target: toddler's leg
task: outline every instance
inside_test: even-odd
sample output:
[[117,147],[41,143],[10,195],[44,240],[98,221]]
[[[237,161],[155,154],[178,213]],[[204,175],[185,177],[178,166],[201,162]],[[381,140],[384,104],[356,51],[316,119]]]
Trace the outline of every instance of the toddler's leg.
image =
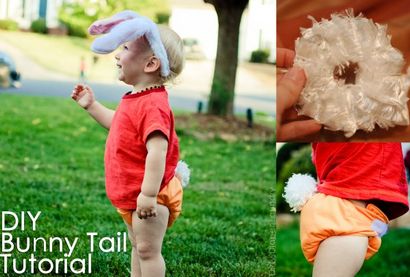
[[358,236],[333,236],[323,241],[320,245],[314,261],[313,273],[313,277],[326,277],[330,276],[335,277],[347,277],[354,276],[360,269],[364,261],[368,246],[368,237]]
[[137,254],[137,249],[136,236],[135,236],[131,226],[128,224],[126,224],[128,229],[128,235],[131,242],[132,247],[131,260],[131,277],[141,277],[141,272],[138,255]]
[[135,211],[133,214],[133,232],[135,236],[137,246],[136,251],[139,261],[142,277],[161,277],[165,276],[165,263],[161,253],[163,239],[167,228],[169,213],[168,207],[158,204],[157,207],[157,216],[145,219],[139,219]]

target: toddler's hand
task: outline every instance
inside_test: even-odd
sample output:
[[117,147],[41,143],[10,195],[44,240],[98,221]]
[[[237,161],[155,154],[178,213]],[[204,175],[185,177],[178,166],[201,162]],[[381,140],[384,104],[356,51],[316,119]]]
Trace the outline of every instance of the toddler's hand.
[[71,98],[75,100],[79,105],[85,109],[88,109],[95,101],[95,97],[93,92],[90,87],[84,85],[78,84],[78,86],[77,84],[72,92],[71,97]]
[[149,217],[156,217],[157,215],[157,197],[155,196],[153,197],[144,195],[143,193],[140,193],[137,199],[137,211],[136,209],[137,214],[140,219],[145,219]]
[[279,74],[277,77],[277,85],[276,106],[277,110],[276,119],[277,140],[282,142],[294,140],[307,141],[311,140],[308,136],[318,135],[322,127],[320,123],[310,118],[299,116],[294,108],[305,85],[306,81],[306,77],[303,69],[293,66],[295,55],[294,51],[288,49],[278,48],[277,51],[277,66],[280,68],[286,69],[286,74]]

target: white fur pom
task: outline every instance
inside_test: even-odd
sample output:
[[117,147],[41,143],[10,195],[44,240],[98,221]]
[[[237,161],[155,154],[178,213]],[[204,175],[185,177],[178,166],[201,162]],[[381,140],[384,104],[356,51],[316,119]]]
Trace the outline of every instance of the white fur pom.
[[317,189],[317,183],[315,179],[311,176],[306,174],[293,174],[288,180],[284,190],[285,193],[282,195],[291,208],[291,211],[295,212],[300,211],[308,200],[316,193]]
[[188,166],[184,161],[180,160],[177,165],[175,172],[177,176],[181,181],[182,185],[184,188],[188,186],[190,178],[190,170]]
[[387,26],[378,24],[360,15],[354,17],[353,10],[348,10],[346,14],[332,14],[330,20],[322,19],[319,23],[313,19],[313,27],[301,30],[301,37],[296,40],[295,45],[296,55],[294,65],[304,69],[307,79],[306,84],[299,98],[298,109],[299,115],[306,115],[323,124],[326,129],[334,131],[344,131],[346,137],[350,137],[359,129],[368,132],[373,131],[376,126],[387,129],[396,125],[409,126],[409,113],[407,104],[409,84],[404,81],[401,72],[405,63],[402,53],[391,45],[391,38],[387,31]]

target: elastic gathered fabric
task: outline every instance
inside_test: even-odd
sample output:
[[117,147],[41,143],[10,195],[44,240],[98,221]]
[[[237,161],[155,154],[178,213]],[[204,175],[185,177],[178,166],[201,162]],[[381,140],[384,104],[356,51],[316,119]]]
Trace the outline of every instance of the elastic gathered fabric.
[[[382,128],[388,128],[397,125],[409,125],[408,102],[407,92],[410,86],[410,70],[407,75],[401,75],[401,70],[404,64],[403,56],[399,51],[391,46],[390,37],[386,33],[387,26],[376,23],[360,15],[355,17],[351,10],[344,14],[331,14],[331,20],[323,20],[319,22],[312,18],[313,24],[311,28],[301,30],[301,36],[297,39],[295,44],[296,56],[294,65],[304,69],[307,79],[306,85],[301,94],[297,107],[298,113],[311,117],[324,124],[326,129],[334,131],[343,131],[346,137],[351,137],[359,128],[370,133],[377,125]],[[335,74],[341,76],[345,70],[353,65],[357,66],[354,70],[355,80],[349,83],[344,78],[336,78]]]

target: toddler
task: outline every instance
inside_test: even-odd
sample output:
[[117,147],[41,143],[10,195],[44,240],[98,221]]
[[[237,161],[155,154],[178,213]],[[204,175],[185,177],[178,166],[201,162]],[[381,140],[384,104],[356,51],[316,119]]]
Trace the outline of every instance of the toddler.
[[301,210],[300,231],[302,250],[307,260],[313,264],[313,276],[354,276],[360,269],[364,261],[374,255],[378,250],[381,244],[381,237],[386,233],[389,220],[402,216],[408,209],[407,186],[402,152],[400,143],[313,143],[313,153],[312,158],[315,165],[318,179],[317,184],[317,191],[306,203]]
[[115,111],[107,108],[95,100],[94,94],[91,88],[80,84],[75,87],[71,97],[82,107],[100,124],[109,130],[105,151],[105,168],[107,196],[123,218],[127,226],[130,240],[132,244],[131,276],[165,276],[165,263],[161,254],[162,243],[166,230],[180,214],[182,202],[181,176],[176,177],[175,172],[179,157],[179,146],[174,124],[174,117],[168,102],[168,95],[163,83],[174,79],[183,69],[183,45],[179,36],[169,28],[156,25],[148,19],[130,11],[124,11],[108,19],[97,21],[88,29],[91,34],[107,33],[93,42],[92,49],[98,53],[109,53],[123,43],[122,50],[114,56],[119,72],[119,80],[133,87],[132,91],[125,94]]

